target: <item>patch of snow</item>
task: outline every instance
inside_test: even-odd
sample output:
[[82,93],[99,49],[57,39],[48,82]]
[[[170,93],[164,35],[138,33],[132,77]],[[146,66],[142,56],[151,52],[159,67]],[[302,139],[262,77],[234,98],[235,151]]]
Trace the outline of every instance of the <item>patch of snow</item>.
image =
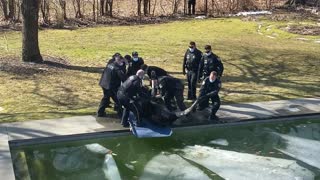
[[267,35],[269,36],[265,36],[272,39],[275,39],[275,37],[271,36]]
[[265,14],[270,15],[273,13],[270,11],[250,11],[248,12],[240,12],[234,15],[237,16],[242,16],[257,15],[267,15]]
[[310,39],[304,38],[295,38],[298,40],[304,41],[308,41]]
[[206,16],[196,16],[195,19],[206,19]]
[[216,139],[211,141],[210,140],[209,144],[212,144],[224,146],[228,146],[229,144],[229,142],[225,139]]

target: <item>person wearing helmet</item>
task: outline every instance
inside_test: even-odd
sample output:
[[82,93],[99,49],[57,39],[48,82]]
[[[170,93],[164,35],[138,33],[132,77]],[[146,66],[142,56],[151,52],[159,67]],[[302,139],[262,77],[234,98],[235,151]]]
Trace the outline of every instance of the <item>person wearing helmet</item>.
[[144,63],[144,61],[140,56],[139,58],[138,52],[134,51],[133,53],[132,51],[132,57],[128,63],[128,70],[127,75],[130,76],[135,75],[136,73],[141,67]]

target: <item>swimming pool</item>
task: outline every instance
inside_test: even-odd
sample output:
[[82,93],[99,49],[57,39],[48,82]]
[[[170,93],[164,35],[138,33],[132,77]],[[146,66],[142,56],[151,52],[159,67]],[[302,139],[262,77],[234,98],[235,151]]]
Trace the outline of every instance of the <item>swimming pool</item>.
[[166,138],[138,139],[128,133],[115,133],[107,137],[93,136],[84,140],[58,141],[51,143],[38,143],[18,145],[14,143],[10,145],[16,179],[67,180],[75,180],[88,179],[92,180],[109,179],[198,179],[250,179],[254,180],[261,179],[283,180],[288,179],[302,180],[309,179],[320,179],[320,119],[308,119],[294,121],[271,123],[252,123],[234,126],[204,126],[175,129],[173,136]]

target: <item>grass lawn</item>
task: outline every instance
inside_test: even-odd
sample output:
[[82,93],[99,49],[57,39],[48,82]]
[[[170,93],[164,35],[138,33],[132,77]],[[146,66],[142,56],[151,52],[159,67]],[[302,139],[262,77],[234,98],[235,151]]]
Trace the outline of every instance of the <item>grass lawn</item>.
[[[223,104],[258,101],[264,101],[293,98],[320,96],[320,44],[315,42],[320,40],[320,36],[307,36],[288,33],[278,28],[287,24],[289,22],[272,22],[267,20],[253,21],[245,21],[236,18],[193,20],[154,25],[99,27],[74,30],[40,30],[40,51],[46,57],[58,57],[70,62],[69,68],[45,69],[45,73],[28,73],[21,71],[0,70],[0,105],[3,109],[0,113],[0,122],[6,122],[53,118],[89,114],[94,114],[102,96],[102,92],[98,84],[100,73],[92,69],[104,68],[107,59],[115,52],[119,52],[123,54],[130,53],[134,50],[138,51],[147,64],[160,66],[171,72],[174,76],[184,79],[181,73],[182,58],[190,40],[196,41],[199,49],[203,50],[204,44],[212,44],[215,53],[221,57],[225,66],[225,72],[223,78],[223,87],[221,94]],[[0,32],[0,58],[4,60],[21,56],[21,32]],[[296,40],[302,37],[306,40]]]

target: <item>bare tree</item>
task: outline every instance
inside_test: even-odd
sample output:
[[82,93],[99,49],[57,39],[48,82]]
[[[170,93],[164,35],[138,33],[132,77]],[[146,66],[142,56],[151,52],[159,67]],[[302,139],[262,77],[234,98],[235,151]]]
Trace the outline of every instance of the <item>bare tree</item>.
[[143,0],[143,6],[144,14],[145,16],[149,14],[150,10],[150,0]]
[[7,19],[9,18],[8,11],[8,1],[6,0],[1,0],[1,5],[3,10],[4,18]]
[[42,8],[40,8],[41,10],[43,21],[45,24],[50,24],[50,0],[41,0],[40,7]]
[[137,0],[137,10],[138,16],[141,16],[141,8],[142,0]]
[[106,0],[105,9],[106,13],[105,11],[105,14],[110,16],[111,18],[113,16],[113,12],[112,14],[113,10],[113,0]]
[[15,0],[9,0],[9,10],[8,17],[9,19],[14,20],[15,18]]
[[40,0],[22,0],[21,9],[22,10],[23,24],[22,35],[23,33],[22,48],[22,60],[26,62],[34,62],[38,63],[43,61],[39,48],[38,35],[38,28],[39,8]]
[[68,19],[67,18],[66,7],[66,0],[59,0],[59,3],[62,10],[64,20]]
[[83,18],[83,16],[81,10],[81,0],[73,0],[73,5],[75,13],[75,17],[78,18]]
[[100,0],[100,15],[103,16],[105,15],[105,8],[106,4],[105,6],[105,0]]

